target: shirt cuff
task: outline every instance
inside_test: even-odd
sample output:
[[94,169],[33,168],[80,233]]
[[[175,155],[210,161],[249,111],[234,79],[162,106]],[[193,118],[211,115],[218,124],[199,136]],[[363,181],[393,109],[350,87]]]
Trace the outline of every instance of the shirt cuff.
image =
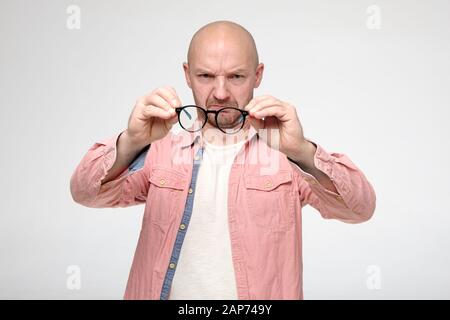
[[[312,141],[308,140],[316,146],[316,150],[314,156],[314,166],[328,176],[335,186],[340,194],[340,187],[338,183],[336,183],[339,179],[339,178],[334,169],[335,167],[336,158],[331,154],[330,154],[320,145]],[[342,200],[341,195],[330,190],[321,185],[315,176],[303,170],[297,163],[290,159],[291,162],[295,164],[304,180],[313,188],[318,187],[335,196],[336,200]]]

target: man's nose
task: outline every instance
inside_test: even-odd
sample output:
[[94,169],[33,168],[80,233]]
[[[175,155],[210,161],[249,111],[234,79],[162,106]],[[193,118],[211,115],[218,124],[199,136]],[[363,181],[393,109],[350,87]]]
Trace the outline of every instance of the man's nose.
[[228,85],[225,77],[223,76],[217,76],[215,80],[214,90],[213,94],[216,100],[226,100],[229,96]]

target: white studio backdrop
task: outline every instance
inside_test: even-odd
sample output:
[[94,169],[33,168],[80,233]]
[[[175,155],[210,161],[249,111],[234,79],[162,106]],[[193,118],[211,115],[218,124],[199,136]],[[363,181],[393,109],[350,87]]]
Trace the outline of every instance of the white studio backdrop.
[[192,95],[184,80],[182,69],[191,35],[202,25],[217,20],[231,20],[241,24],[253,34],[266,69],[262,84],[255,95],[270,94],[295,105],[307,137],[321,144],[327,151],[346,153],[363,171],[377,192],[377,209],[371,221],[356,225],[322,219],[314,209],[307,207],[303,211],[304,285],[305,299],[450,299],[450,262],[449,155],[450,61],[450,1],[331,0],[311,1],[105,1],[49,1],[0,0],[0,122],[1,126],[0,235],[0,299],[122,299],[140,229],[144,206],[119,209],[92,209],[73,203],[69,187],[70,176],[83,155],[94,142],[111,136],[124,129],[137,98],[159,86],[172,85],[184,103],[193,103]]

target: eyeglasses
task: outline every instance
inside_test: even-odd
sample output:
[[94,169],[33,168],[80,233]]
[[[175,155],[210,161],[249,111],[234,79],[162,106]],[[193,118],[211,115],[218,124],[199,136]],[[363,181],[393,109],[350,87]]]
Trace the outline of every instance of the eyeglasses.
[[227,107],[217,110],[205,110],[204,108],[193,105],[189,105],[181,107],[175,108],[180,126],[185,130],[191,132],[196,132],[202,129],[205,125],[209,118],[209,115],[214,115],[215,123],[218,129],[227,134],[232,134],[238,132],[243,128],[245,120],[248,115],[247,111],[231,107]]

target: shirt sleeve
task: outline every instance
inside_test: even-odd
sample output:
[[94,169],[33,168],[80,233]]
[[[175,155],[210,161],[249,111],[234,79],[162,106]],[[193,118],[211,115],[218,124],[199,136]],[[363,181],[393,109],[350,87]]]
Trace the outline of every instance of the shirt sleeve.
[[297,175],[300,197],[302,206],[309,204],[318,210],[323,218],[330,219],[336,219],[348,223],[358,223],[366,221],[370,219],[375,211],[376,201],[376,196],[373,188],[362,172],[345,154],[339,153],[329,153],[319,145],[313,142],[316,146],[316,151],[314,157],[314,163],[317,168],[328,176],[337,189],[338,193],[333,192],[322,186],[314,176],[304,171],[295,163],[291,161],[294,171]]
[[117,141],[123,131],[118,134],[108,139],[97,142],[91,146],[78,165],[72,175],[70,182],[70,188],[72,196],[75,202],[88,207],[102,208],[111,207],[125,207],[145,203],[149,187],[149,164],[147,156],[150,146],[144,148],[127,169],[126,169],[116,178],[102,185],[101,182],[104,179],[116,160],[117,150]]

